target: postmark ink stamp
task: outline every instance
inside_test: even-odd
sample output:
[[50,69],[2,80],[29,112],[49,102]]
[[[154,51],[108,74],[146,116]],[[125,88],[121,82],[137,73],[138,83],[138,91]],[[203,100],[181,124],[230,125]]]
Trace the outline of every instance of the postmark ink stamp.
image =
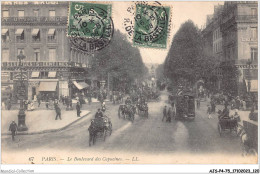
[[75,2],[71,2],[68,17],[68,36],[71,37],[71,42],[74,46],[83,51],[90,52],[96,51],[101,49],[107,46],[111,39],[113,35],[114,28],[113,23],[111,16],[111,12],[112,6],[111,4],[99,4],[89,3]]
[[151,48],[165,48],[167,47],[167,43],[168,27],[170,11],[170,7],[157,6],[153,5],[141,4],[136,4],[135,22],[134,29],[133,45],[136,46],[146,47]]

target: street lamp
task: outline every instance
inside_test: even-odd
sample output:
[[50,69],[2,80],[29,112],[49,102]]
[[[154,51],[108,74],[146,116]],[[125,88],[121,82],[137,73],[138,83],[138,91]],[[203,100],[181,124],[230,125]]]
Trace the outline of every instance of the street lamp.
[[20,101],[20,106],[18,116],[18,131],[27,131],[28,129],[25,123],[25,116],[26,116],[25,114],[23,102],[25,91],[25,86],[23,82],[23,78],[22,65],[22,60],[25,59],[25,55],[24,57],[23,53],[21,49],[19,56],[18,54],[17,58],[19,62],[20,72],[20,88],[18,88],[18,94]]
[[247,63],[248,67],[248,92],[250,95],[251,85],[251,76],[250,71],[252,62],[251,59],[248,59]]

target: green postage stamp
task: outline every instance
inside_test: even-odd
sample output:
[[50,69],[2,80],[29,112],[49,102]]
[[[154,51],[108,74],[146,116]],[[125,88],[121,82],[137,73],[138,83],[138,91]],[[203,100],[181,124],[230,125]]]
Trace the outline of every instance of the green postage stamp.
[[138,46],[154,48],[166,48],[167,46],[168,29],[169,21],[170,7],[156,6],[149,5],[145,4],[136,4],[136,10],[135,21],[134,30],[133,45]]
[[75,37],[83,37],[88,38],[99,39],[104,38],[102,39],[110,38],[112,34],[112,28],[111,11],[112,5],[110,4],[99,4],[76,2],[71,2],[70,4],[68,24],[68,36]]

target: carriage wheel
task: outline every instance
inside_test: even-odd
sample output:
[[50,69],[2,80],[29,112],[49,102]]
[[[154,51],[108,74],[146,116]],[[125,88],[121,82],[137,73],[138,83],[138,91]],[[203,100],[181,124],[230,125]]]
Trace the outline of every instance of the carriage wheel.
[[222,129],[220,124],[218,124],[218,130],[221,137],[222,135]]

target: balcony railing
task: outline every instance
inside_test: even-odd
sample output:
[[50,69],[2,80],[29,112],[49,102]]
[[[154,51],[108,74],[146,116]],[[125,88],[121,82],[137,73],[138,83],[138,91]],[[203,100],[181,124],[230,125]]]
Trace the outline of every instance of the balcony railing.
[[3,17],[1,18],[3,26],[4,24],[13,23],[51,23],[55,22],[59,23],[57,22],[67,23],[67,17],[65,16],[57,16],[53,17]]
[[[220,27],[221,31],[222,31],[228,28],[233,25],[237,22],[257,22],[258,20],[258,16],[254,15],[237,15],[230,18],[230,19],[225,22],[222,23]],[[224,19],[223,21],[225,21]]]
[[237,15],[236,18],[236,20],[242,21],[240,20],[245,21],[256,21],[257,23],[258,16],[256,15]]
[[[22,66],[25,67],[70,67],[69,62],[42,62],[38,61],[40,62],[32,61],[24,61],[26,62],[22,62]],[[2,62],[1,66],[4,67],[19,67],[19,62],[17,61],[10,61],[8,62]]]

